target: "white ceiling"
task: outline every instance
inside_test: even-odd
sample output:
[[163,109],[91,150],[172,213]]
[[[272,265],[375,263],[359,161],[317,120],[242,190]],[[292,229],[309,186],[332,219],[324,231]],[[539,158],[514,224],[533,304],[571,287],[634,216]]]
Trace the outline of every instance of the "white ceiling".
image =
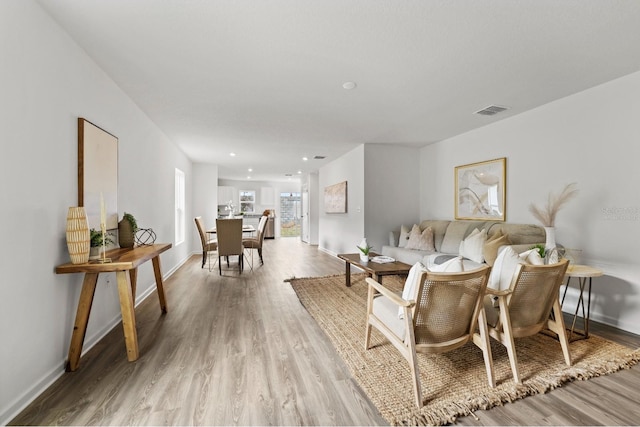
[[[362,143],[389,143],[422,146],[477,128],[633,72],[640,70],[640,1],[630,0],[193,0],[37,0],[70,35],[192,161],[218,164],[221,179],[286,180],[285,175],[314,170]],[[494,103],[511,109],[490,118],[471,113]],[[345,90],[341,85],[349,80],[357,83],[357,89]],[[315,155],[327,156],[325,160],[312,160]]]

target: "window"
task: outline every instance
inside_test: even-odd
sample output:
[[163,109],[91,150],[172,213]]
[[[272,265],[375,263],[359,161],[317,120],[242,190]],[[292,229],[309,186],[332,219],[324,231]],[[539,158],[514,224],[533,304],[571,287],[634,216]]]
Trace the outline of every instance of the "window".
[[254,207],[256,195],[255,191],[240,191],[240,212],[247,213],[254,213]]
[[177,245],[185,241],[185,173],[176,168],[175,171],[175,244]]

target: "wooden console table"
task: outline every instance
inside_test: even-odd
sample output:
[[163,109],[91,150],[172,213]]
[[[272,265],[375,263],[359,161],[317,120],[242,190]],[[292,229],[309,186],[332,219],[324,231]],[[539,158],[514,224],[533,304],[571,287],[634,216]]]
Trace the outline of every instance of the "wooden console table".
[[139,353],[134,309],[138,266],[149,260],[152,260],[160,306],[162,313],[167,312],[159,255],[171,248],[172,244],[156,244],[145,246],[141,246],[130,249],[115,249],[107,252],[106,257],[111,259],[112,263],[101,263],[93,262],[82,264],[73,264],[69,263],[57,266],[55,270],[56,274],[85,273],[76,315],[66,368],[67,371],[75,371],[78,367],[97,282],[99,273],[115,272],[116,276],[122,316],[123,328],[128,361],[134,361],[138,359]]

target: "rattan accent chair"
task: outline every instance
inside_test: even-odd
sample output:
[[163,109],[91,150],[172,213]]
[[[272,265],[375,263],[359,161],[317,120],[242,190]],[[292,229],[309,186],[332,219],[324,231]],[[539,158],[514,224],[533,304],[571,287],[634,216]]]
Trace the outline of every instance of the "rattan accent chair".
[[201,216],[197,216],[199,217],[195,217],[195,223],[200,237],[202,248],[202,268],[204,268],[206,261],[209,260],[209,272],[212,269],[211,264],[210,252],[214,252],[218,250],[217,241],[208,239],[206,235],[204,224]]
[[256,249],[258,253],[260,260],[261,264],[264,264],[263,259],[262,253],[262,249],[265,232],[266,225],[268,217],[263,215],[260,219],[258,226],[257,233],[256,237],[251,237],[243,238],[242,242],[245,249]]
[[[490,267],[485,266],[471,272],[453,273],[441,273],[423,272],[413,300],[405,300],[373,279],[367,277],[368,289],[367,320],[365,338],[365,350],[370,348],[372,326],[381,332],[409,363],[412,376],[415,402],[419,408],[423,406],[422,390],[418,365],[417,353],[442,353],[454,350],[471,341],[482,349],[489,385],[495,387],[494,371],[483,303]],[[399,317],[398,307],[402,307],[403,319]]]
[[534,335],[546,329],[552,330],[558,336],[566,364],[571,367],[571,359],[568,340],[559,300],[559,288],[563,281],[569,262],[565,259],[558,263],[549,265],[541,265],[519,264],[511,282],[509,290],[499,291],[488,288],[487,292],[498,297],[498,308],[494,307],[492,302],[489,298],[485,299],[485,307],[487,315],[490,336],[506,346],[515,383],[521,383],[518,368],[514,338],[520,338]]
[[216,219],[216,227],[218,246],[218,256],[219,272],[222,276],[222,266],[220,260],[222,256],[226,257],[227,262],[227,266],[229,266],[229,256],[238,256],[238,264],[239,272],[242,273],[243,269],[243,255],[244,249],[242,243],[242,227],[243,219]]

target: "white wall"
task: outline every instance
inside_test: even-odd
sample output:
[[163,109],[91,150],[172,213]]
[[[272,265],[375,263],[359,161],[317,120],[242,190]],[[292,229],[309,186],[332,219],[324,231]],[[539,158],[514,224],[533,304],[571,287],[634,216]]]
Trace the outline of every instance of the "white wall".
[[[335,255],[339,253],[353,253],[364,236],[364,156],[364,146],[362,145],[321,168],[319,172],[319,203],[320,207],[319,218],[319,249]],[[347,213],[325,213],[323,200],[325,187],[347,181]]]
[[[217,216],[218,194],[218,166],[213,164],[197,163],[193,163],[193,217],[201,216],[206,228],[214,227]],[[193,246],[192,250],[196,253],[202,253],[202,248],[198,232],[193,218],[189,217],[187,228],[191,231]]]
[[389,231],[398,230],[401,224],[411,225],[419,222],[420,192],[419,175],[420,165],[420,152],[418,148],[404,147],[392,144],[365,144],[365,206],[364,210],[365,222],[365,235],[369,244],[379,253],[383,245],[389,245]]
[[[640,171],[638,167],[640,126],[640,72],[624,77],[485,127],[424,148],[421,154],[421,218],[451,219],[454,214],[453,185],[453,168],[458,165],[501,157],[507,157],[507,194],[506,213],[508,222],[521,223],[536,222],[528,210],[529,203],[544,204],[549,192],[558,193],[567,183],[577,182],[580,193],[560,211],[556,219],[556,239],[565,246],[584,250],[582,263],[601,268],[605,271],[606,277],[593,279],[592,318],[640,334],[640,272],[636,242],[640,233],[640,193],[636,187],[640,180]],[[564,308],[573,306],[576,295],[573,291]]]
[[[3,275],[0,310],[0,424],[5,424],[25,405],[59,376],[63,374],[82,280],[81,274],[55,275],[54,266],[70,261],[65,240],[65,220],[68,207],[77,205],[77,118],[82,116],[119,137],[119,190],[118,205],[120,217],[124,211],[134,213],[141,227],[155,229],[158,242],[174,242],[174,169],[178,167],[185,172],[188,189],[192,186],[191,163],[139,109],[34,1],[28,0],[3,0],[0,4],[0,50],[3,60],[0,69],[0,134],[2,149],[0,157],[0,183],[3,200],[0,218],[3,228],[4,243],[0,248]],[[96,342],[119,321],[120,313],[115,276],[101,275],[86,335],[85,350]],[[161,255],[165,275],[173,270],[191,254],[191,245],[189,241]],[[142,298],[155,288],[151,263],[140,266],[137,297]],[[191,217],[191,192],[187,191],[187,217]]]

